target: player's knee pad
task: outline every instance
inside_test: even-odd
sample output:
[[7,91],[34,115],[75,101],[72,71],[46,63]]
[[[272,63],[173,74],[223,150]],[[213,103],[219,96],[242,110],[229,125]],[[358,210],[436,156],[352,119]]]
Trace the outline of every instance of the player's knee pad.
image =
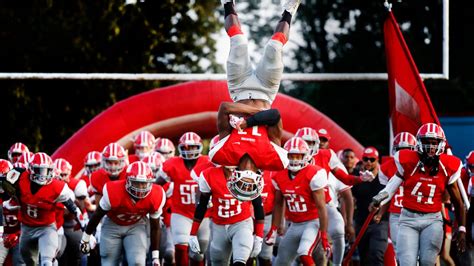
[[283,66],[283,63],[281,62],[282,56],[282,49],[283,45],[281,42],[274,40],[270,40],[266,46],[265,48],[264,55],[264,60],[269,63],[274,63]]

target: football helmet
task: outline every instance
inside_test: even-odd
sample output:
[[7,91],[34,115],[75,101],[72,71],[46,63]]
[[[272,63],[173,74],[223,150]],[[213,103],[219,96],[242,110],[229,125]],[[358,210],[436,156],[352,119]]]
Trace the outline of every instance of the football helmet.
[[0,159],[0,176],[5,177],[8,172],[13,169],[13,165],[8,161],[3,159]]
[[146,163],[139,161],[134,162],[127,167],[126,174],[126,189],[129,194],[134,197],[140,199],[144,198],[151,192],[152,186],[155,180],[151,169]]
[[18,157],[22,155],[22,153],[26,152],[30,152],[29,151],[28,147],[24,144],[20,142],[16,142],[18,143],[13,144],[8,151],[8,159],[9,159],[11,163],[15,163],[17,161]]
[[399,132],[395,137],[393,141],[393,151],[395,152],[402,149],[406,149],[415,150],[416,144],[417,144],[417,140],[415,136],[410,133],[406,132]]
[[138,157],[141,160],[151,153],[153,150],[155,143],[155,138],[151,132],[144,130],[139,133],[134,139],[134,145],[135,153]]
[[263,175],[261,171],[259,170],[256,172],[249,170],[243,170],[233,169],[231,176],[227,180],[227,185],[228,189],[232,196],[241,201],[250,201],[258,197],[262,193],[264,185]]
[[[308,165],[310,160],[311,160],[310,149],[307,143],[302,138],[298,137],[293,137],[287,141],[284,145],[284,149],[288,151],[288,156],[289,160],[288,169],[293,172],[299,171]],[[300,155],[297,157],[293,155]]]
[[305,127],[298,129],[296,133],[295,132],[295,137],[298,137],[304,140],[307,144],[310,150],[310,156],[314,155],[318,152],[320,143],[319,136],[315,129],[308,127]]
[[30,180],[35,183],[39,185],[46,185],[52,182],[53,176],[54,165],[52,159],[46,153],[38,152],[33,157],[28,166],[30,173]]
[[471,151],[466,157],[465,162],[465,166],[468,174],[472,177],[474,176],[474,151]]
[[95,151],[91,151],[85,156],[84,161],[84,166],[88,173],[89,174],[90,174],[96,171],[100,168],[101,165],[102,155],[100,152]]
[[175,147],[171,140],[170,140],[166,138],[162,138],[158,139],[155,145],[154,150],[162,154],[165,158],[166,159],[168,159],[174,156],[175,154]]
[[54,177],[67,183],[70,181],[70,178],[72,170],[72,166],[67,160],[60,158],[59,158],[54,161]]
[[23,154],[17,159],[16,163],[21,163],[27,166],[28,164],[32,159],[34,155],[34,153],[28,151],[28,152],[21,153]]
[[417,142],[416,149],[420,155],[421,154],[425,156],[432,157],[441,155],[444,151],[446,144],[446,138],[443,129],[439,125],[432,123],[426,123],[420,127],[416,135]]
[[143,159],[142,162],[146,163],[149,166],[153,173],[155,179],[161,176],[162,168],[163,164],[166,160],[164,156],[157,152],[152,152],[152,153]]
[[128,162],[127,158],[127,154],[125,150],[122,146],[117,143],[111,143],[106,146],[102,152],[101,167],[108,173],[112,176],[118,176],[126,166]]
[[201,154],[203,147],[201,137],[197,134],[193,132],[187,132],[183,134],[179,140],[178,149],[180,155],[183,159],[187,160],[191,160],[199,158]]

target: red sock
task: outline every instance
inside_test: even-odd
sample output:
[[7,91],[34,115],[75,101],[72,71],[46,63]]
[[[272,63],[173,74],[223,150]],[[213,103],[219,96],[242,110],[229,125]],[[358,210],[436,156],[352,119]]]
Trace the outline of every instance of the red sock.
[[238,25],[234,25],[230,27],[227,31],[228,36],[231,37],[232,37],[238,34],[243,34],[239,26]]
[[287,39],[284,33],[280,32],[276,32],[272,37],[273,40],[276,40],[282,43],[283,45],[286,44],[287,40]]
[[175,246],[175,253],[176,265],[181,266],[187,266],[189,263],[188,250],[188,246],[186,245],[182,245],[178,244],[176,245]]
[[315,264],[312,257],[308,255],[303,255],[298,258],[300,258],[300,262],[304,265],[302,266],[315,266]]

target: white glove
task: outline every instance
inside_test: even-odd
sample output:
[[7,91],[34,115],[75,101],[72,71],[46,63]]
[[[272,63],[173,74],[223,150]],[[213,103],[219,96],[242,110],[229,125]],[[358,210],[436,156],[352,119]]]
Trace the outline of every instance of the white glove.
[[78,221],[80,225],[82,231],[85,231],[85,229],[89,221],[87,213],[84,213],[84,215],[78,207],[76,207],[76,214],[75,214]]
[[265,243],[268,245],[274,245],[277,237],[277,228],[276,226],[272,226],[272,227],[265,237]]
[[201,251],[198,239],[196,235],[191,235],[189,239],[189,246],[190,250],[194,253],[199,254],[201,253]]
[[81,239],[80,245],[80,249],[83,254],[89,254],[91,250],[90,240],[92,236],[84,232]]
[[251,251],[250,257],[253,258],[257,257],[260,253],[262,249],[262,244],[263,240],[262,238],[258,236],[254,236],[254,242],[252,252]]
[[159,251],[157,250],[153,250],[152,253],[152,266],[160,266],[159,253]]
[[360,172],[360,177],[363,182],[370,182],[374,180],[375,178],[374,174],[370,171],[366,170],[362,172]]
[[229,117],[229,123],[231,126],[239,131],[243,131],[242,130],[240,127],[240,126],[244,120],[242,117],[238,117],[234,115],[230,114]]

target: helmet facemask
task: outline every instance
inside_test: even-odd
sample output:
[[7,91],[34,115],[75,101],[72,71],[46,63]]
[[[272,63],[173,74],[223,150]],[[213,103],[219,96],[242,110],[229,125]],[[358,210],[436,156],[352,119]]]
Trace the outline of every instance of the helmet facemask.
[[152,152],[152,147],[151,147],[144,145],[139,145],[135,146],[135,153],[139,159],[140,160],[142,160]]
[[250,201],[256,198],[260,195],[263,190],[263,186],[264,184],[262,176],[262,172],[259,170],[255,172],[251,170],[240,170],[234,169],[231,175],[227,181],[227,186],[231,194],[237,199],[241,201]]
[[288,157],[289,161],[288,167],[287,167],[289,171],[294,172],[300,171],[302,169],[308,165],[310,157],[308,153],[288,153]]
[[[445,142],[443,139],[431,138],[418,138],[416,147],[417,151],[420,155],[420,158],[423,163],[429,166],[437,166],[439,161],[439,157],[444,151],[445,146]],[[434,172],[438,172],[435,169]]]
[[30,168],[31,174],[30,178],[32,182],[33,182],[39,185],[46,185],[52,182],[53,174],[53,166],[41,165],[32,165]]
[[147,177],[142,177],[138,176],[136,177],[130,176],[127,178],[126,185],[126,189],[129,194],[134,197],[138,199],[141,199],[146,197],[151,192],[153,181],[146,178]]
[[178,146],[178,150],[181,157],[186,160],[191,160],[198,159],[201,155],[201,153],[203,148],[202,144],[179,144]]
[[121,158],[122,159],[116,158],[107,158],[109,159],[103,158],[102,162],[103,164],[102,166],[106,172],[110,174],[112,176],[118,176],[122,171],[125,167],[126,163],[125,164],[125,159]]

